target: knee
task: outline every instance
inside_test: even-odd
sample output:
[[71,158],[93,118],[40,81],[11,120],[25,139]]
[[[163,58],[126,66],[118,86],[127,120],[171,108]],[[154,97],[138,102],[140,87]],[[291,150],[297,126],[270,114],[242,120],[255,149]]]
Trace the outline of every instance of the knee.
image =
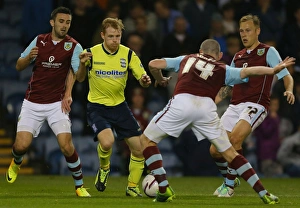
[[141,143],[137,143],[138,141],[133,145],[134,144],[129,145],[130,153],[131,151],[132,156],[139,158],[143,158],[144,157],[143,154],[143,150],[140,144]]
[[249,123],[244,122],[243,126],[242,123],[233,129],[233,131],[229,134],[229,138],[232,145],[236,150],[242,149],[242,145],[244,140],[248,137],[252,130],[252,129]]
[[101,145],[101,149],[103,149],[105,151],[109,151],[112,147],[114,142],[108,140],[100,141],[99,139],[99,144]]
[[12,147],[15,153],[20,154],[24,154],[28,151],[29,147],[31,144],[32,140],[32,136],[28,134],[28,135],[23,134],[21,133],[17,133],[17,135],[14,143]]
[[23,143],[14,143],[12,148],[14,152],[15,153],[19,155],[21,155],[25,154],[28,150],[28,145],[24,145]]
[[111,150],[113,146],[114,142],[115,141],[114,136],[111,131],[112,130],[105,130],[101,131],[97,136],[97,139],[102,150],[107,151]]
[[140,137],[140,141],[142,150],[143,150],[148,147],[151,146],[156,146],[157,144],[149,139],[146,135],[142,134]]
[[65,143],[64,145],[60,146],[60,149],[63,155],[67,156],[71,156],[74,152],[75,148],[73,144],[71,143]]
[[231,143],[234,148],[234,149],[238,150],[242,148],[242,144],[244,139],[242,135],[236,134],[231,134],[230,138],[229,138]]
[[221,157],[221,155],[217,150],[214,145],[211,145],[209,151],[212,158],[217,158]]
[[143,157],[143,152],[141,148],[139,149],[131,149],[131,154],[135,157],[139,158],[143,158],[144,156]]

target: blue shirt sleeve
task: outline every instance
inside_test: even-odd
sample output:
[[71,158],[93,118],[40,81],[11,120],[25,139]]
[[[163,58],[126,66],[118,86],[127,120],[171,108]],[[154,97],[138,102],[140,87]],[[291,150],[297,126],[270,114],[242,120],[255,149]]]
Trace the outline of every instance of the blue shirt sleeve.
[[81,45],[78,42],[76,46],[75,46],[71,60],[71,65],[73,69],[73,72],[76,73],[78,71],[80,62],[79,57],[80,53],[82,53],[83,49]]
[[[267,53],[266,60],[268,64],[270,67],[274,67],[282,61],[282,60],[278,52],[274,47],[270,47],[270,48]],[[286,68],[282,70],[278,73],[276,75],[278,79],[278,80],[290,74],[289,72]]]
[[[35,39],[28,45],[26,49],[22,52],[20,57],[23,58],[24,58],[28,55],[29,55],[30,52],[32,48],[36,46],[37,41],[37,37],[35,37]],[[31,60],[33,61],[36,59]]]
[[231,86],[235,85],[233,84],[238,84],[248,82],[249,78],[247,77],[243,79],[240,76],[240,70],[241,72],[242,68],[237,68],[226,65],[226,71],[225,84]]
[[165,59],[167,63],[167,67],[163,70],[175,72],[177,73],[179,71],[180,63],[185,56],[177,56],[179,57],[171,58],[162,58]]

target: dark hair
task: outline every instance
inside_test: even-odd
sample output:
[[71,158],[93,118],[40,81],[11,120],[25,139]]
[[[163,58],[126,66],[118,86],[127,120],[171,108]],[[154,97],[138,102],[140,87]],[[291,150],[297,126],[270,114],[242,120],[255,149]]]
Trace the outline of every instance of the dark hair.
[[55,20],[56,17],[58,13],[60,13],[72,15],[71,12],[71,10],[69,8],[65,7],[64,7],[60,6],[62,7],[58,7],[52,11],[51,15],[51,19],[54,20]]
[[202,53],[209,54],[213,54],[219,56],[220,51],[220,47],[219,43],[216,40],[212,39],[205,39],[207,40],[203,41],[200,47],[200,49],[204,52]]

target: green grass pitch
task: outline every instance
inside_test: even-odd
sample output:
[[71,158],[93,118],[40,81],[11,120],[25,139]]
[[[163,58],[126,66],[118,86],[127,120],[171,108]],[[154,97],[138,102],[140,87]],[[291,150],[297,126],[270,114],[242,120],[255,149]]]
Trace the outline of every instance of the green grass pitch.
[[192,207],[207,208],[222,207],[226,208],[237,207],[247,207],[252,208],[270,206],[289,208],[300,208],[300,178],[293,179],[289,178],[261,178],[266,189],[280,198],[280,204],[274,205],[265,205],[254,191],[245,181],[241,180],[241,186],[236,189],[235,196],[231,198],[219,198],[212,195],[214,191],[221,183],[223,179],[216,177],[169,177],[169,181],[176,194],[176,198],[172,202],[162,203],[154,203],[151,198],[145,197],[135,198],[125,197],[125,188],[127,184],[127,177],[110,177],[105,192],[98,192],[94,186],[94,177],[88,176],[84,178],[85,185],[92,196],[91,198],[78,198],[75,193],[72,176],[60,176],[20,175],[16,181],[12,184],[7,183],[4,176],[0,181],[0,208],[69,208],[127,208],[188,208]]

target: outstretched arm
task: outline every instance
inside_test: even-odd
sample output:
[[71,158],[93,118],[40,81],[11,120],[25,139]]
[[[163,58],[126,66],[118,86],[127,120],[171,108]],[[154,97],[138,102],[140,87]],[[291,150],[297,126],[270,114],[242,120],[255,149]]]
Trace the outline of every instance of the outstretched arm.
[[164,86],[164,87],[168,85],[169,81],[172,78],[170,77],[164,77],[162,74],[161,69],[163,69],[167,67],[167,63],[165,59],[153,59],[155,60],[151,60],[148,65],[149,67],[149,69],[155,80],[155,88],[158,85]]
[[240,75],[242,79],[250,76],[265,75],[272,75],[276,74],[282,70],[283,69],[294,64],[295,64],[295,58],[291,57],[286,57],[285,59],[273,68],[261,66],[249,67],[243,68],[240,73]]

